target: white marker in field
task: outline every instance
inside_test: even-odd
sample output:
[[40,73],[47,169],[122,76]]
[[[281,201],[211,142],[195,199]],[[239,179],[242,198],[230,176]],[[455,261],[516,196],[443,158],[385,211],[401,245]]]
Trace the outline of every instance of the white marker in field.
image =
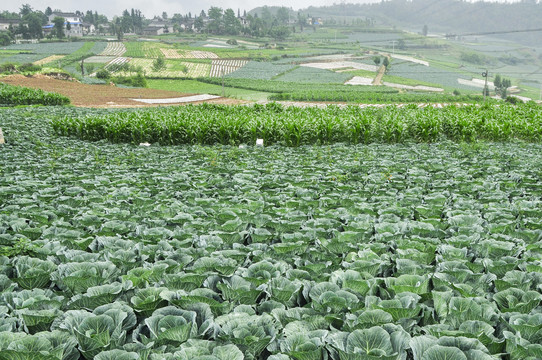
[[262,147],[264,146],[264,142],[263,139],[257,139],[256,142],[256,146],[260,146]]
[[140,143],[139,146],[142,146],[147,147],[151,146],[151,144],[147,142],[143,143]]
[[245,145],[241,144],[239,145],[239,149],[244,149],[245,147]]
[[5,141],[1,127],[0,129],[0,145],[5,144]]

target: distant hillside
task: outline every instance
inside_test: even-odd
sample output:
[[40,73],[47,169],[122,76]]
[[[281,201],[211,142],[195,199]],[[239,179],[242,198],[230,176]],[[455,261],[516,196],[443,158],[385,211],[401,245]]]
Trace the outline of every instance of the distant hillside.
[[[253,17],[256,13],[260,17],[263,12],[265,7],[273,16],[276,16],[277,12],[280,8],[283,8],[280,6],[264,6],[262,7],[257,7],[249,11],[248,14],[252,15]],[[290,8],[291,9],[288,9],[290,14],[292,14],[293,15],[297,13],[295,12]]]
[[[542,4],[536,0],[525,0],[515,3],[477,2],[469,2],[457,0],[389,0],[374,4],[336,4],[331,6],[306,8],[303,12],[312,16],[317,16],[325,19],[350,17],[373,18],[379,25],[398,26],[416,29],[421,32],[424,25],[428,26],[430,32],[441,32],[458,34],[512,30],[538,28],[542,28]],[[510,35],[506,35],[507,38],[541,45],[542,32],[535,32]]]

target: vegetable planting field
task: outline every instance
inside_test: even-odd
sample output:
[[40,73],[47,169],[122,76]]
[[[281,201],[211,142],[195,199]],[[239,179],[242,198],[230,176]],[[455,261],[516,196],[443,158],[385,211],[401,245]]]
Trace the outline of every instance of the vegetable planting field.
[[[240,360],[244,359],[295,360],[352,360],[356,359],[437,360],[536,359],[542,357],[542,252],[541,248],[542,150],[541,142],[397,144],[244,147],[220,146],[140,146],[83,141],[54,135],[50,120],[113,114],[109,111],[69,108],[22,108],[2,110],[0,121],[7,143],[0,148],[0,355],[4,359],[133,359]],[[271,118],[277,107],[257,107],[256,119]]]
[[[209,75],[211,68],[211,64],[206,63],[186,62],[182,62],[178,60],[166,60],[164,69],[156,70],[153,66],[153,59],[134,58],[130,60],[130,64],[136,67],[141,67],[143,70],[146,76],[151,77],[176,78],[184,78],[189,77],[193,78],[210,76]],[[129,75],[129,73],[118,72],[119,75]]]

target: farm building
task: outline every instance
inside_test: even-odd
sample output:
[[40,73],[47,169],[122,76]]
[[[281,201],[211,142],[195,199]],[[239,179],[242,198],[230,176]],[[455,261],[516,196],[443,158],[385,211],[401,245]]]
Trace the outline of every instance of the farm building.
[[21,22],[20,20],[16,19],[0,19],[0,31],[4,31],[9,30],[10,26],[14,28],[18,26]]
[[[44,27],[44,30],[46,30],[53,26],[53,20],[57,17],[61,17],[65,19],[65,27],[64,32],[67,37],[79,37],[83,36],[83,32],[84,28],[82,18],[78,15],[74,13],[53,12],[49,17],[49,24]],[[68,22],[70,25],[70,30],[67,29]]]

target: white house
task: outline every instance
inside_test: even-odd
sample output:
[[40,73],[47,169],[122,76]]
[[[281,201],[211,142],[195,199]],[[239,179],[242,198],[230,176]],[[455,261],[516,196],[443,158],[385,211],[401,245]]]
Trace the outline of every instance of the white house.
[[[64,28],[65,35],[68,37],[83,37],[83,21],[82,17],[74,13],[65,13],[53,12],[49,17],[49,24],[52,25],[54,24],[53,21],[55,17],[61,17],[65,19]],[[69,24],[70,30],[68,30],[68,22]]]
[[0,31],[5,31],[9,30],[10,25],[14,28],[16,28],[21,22],[20,20],[10,19],[0,19]]

